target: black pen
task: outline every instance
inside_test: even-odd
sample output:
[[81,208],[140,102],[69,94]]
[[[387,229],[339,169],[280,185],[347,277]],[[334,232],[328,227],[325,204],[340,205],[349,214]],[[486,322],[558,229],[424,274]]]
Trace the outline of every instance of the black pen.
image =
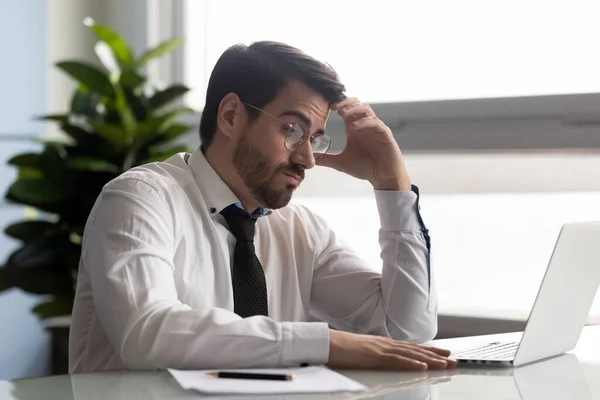
[[263,380],[273,380],[290,381],[294,379],[294,375],[274,374],[257,373],[235,372],[209,372],[208,375],[219,378],[238,379]]

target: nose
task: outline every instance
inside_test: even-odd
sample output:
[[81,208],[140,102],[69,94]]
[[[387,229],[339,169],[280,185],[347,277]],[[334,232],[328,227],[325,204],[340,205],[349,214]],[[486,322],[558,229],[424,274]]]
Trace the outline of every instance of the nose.
[[313,154],[312,147],[310,140],[308,140],[292,152],[291,161],[296,164],[301,165],[305,169],[312,169],[315,165],[315,159]]

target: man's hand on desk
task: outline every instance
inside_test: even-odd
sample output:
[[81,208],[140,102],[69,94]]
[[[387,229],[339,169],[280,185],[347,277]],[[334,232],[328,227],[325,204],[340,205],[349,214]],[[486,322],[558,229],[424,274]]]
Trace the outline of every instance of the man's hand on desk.
[[456,367],[456,361],[446,358],[450,355],[450,351],[436,348],[423,346],[408,342],[404,342],[378,336],[354,334],[340,331],[330,330],[330,350],[328,366],[332,368],[349,369],[387,369],[410,370],[443,369]]

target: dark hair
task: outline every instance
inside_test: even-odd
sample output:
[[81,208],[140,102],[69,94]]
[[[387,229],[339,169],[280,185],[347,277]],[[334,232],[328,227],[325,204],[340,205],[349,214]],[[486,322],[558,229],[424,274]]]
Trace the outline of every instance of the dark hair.
[[[274,100],[279,92],[291,78],[300,81],[323,96],[325,100],[331,103],[342,101],[345,97],[344,93],[345,89],[336,72],[329,66],[307,55],[298,49],[283,43],[268,41],[259,41],[248,46],[241,44],[235,45],[227,49],[218,60],[211,74],[207,90],[206,101],[200,124],[200,136],[203,148],[210,146],[215,133],[218,109],[221,101],[228,93],[235,93],[244,101],[257,107],[262,108]],[[251,118],[258,118],[258,110],[245,106]]]

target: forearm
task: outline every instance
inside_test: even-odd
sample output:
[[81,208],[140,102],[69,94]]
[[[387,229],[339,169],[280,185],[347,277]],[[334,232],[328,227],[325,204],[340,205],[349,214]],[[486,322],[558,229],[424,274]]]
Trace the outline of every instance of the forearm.
[[427,232],[420,219],[416,194],[408,191],[398,192],[378,191],[376,197],[381,223],[379,238],[382,262],[381,293],[382,299],[376,312],[380,313],[380,318],[385,318],[385,325],[381,327],[381,333],[396,339],[424,342],[433,338],[437,330],[437,302],[432,279]]
[[302,363],[321,364],[326,362],[329,354],[329,337],[327,324],[321,323],[279,323],[262,316],[243,319],[228,310],[213,308],[202,310],[194,310],[182,304],[159,307],[136,321],[130,328],[112,332],[111,336],[124,364],[131,369],[163,369],[168,368],[187,369],[273,367],[298,366]]
[[[320,233],[326,246],[317,259],[317,267],[314,272],[311,299],[313,315],[338,329],[356,333],[365,333],[391,337],[396,339],[423,342],[430,340],[436,334],[436,298],[429,263],[429,246],[418,214],[417,197],[413,192],[375,192],[381,221],[380,237],[382,265],[382,273],[375,271],[330,231]],[[317,226],[324,226],[326,222],[322,221]]]

